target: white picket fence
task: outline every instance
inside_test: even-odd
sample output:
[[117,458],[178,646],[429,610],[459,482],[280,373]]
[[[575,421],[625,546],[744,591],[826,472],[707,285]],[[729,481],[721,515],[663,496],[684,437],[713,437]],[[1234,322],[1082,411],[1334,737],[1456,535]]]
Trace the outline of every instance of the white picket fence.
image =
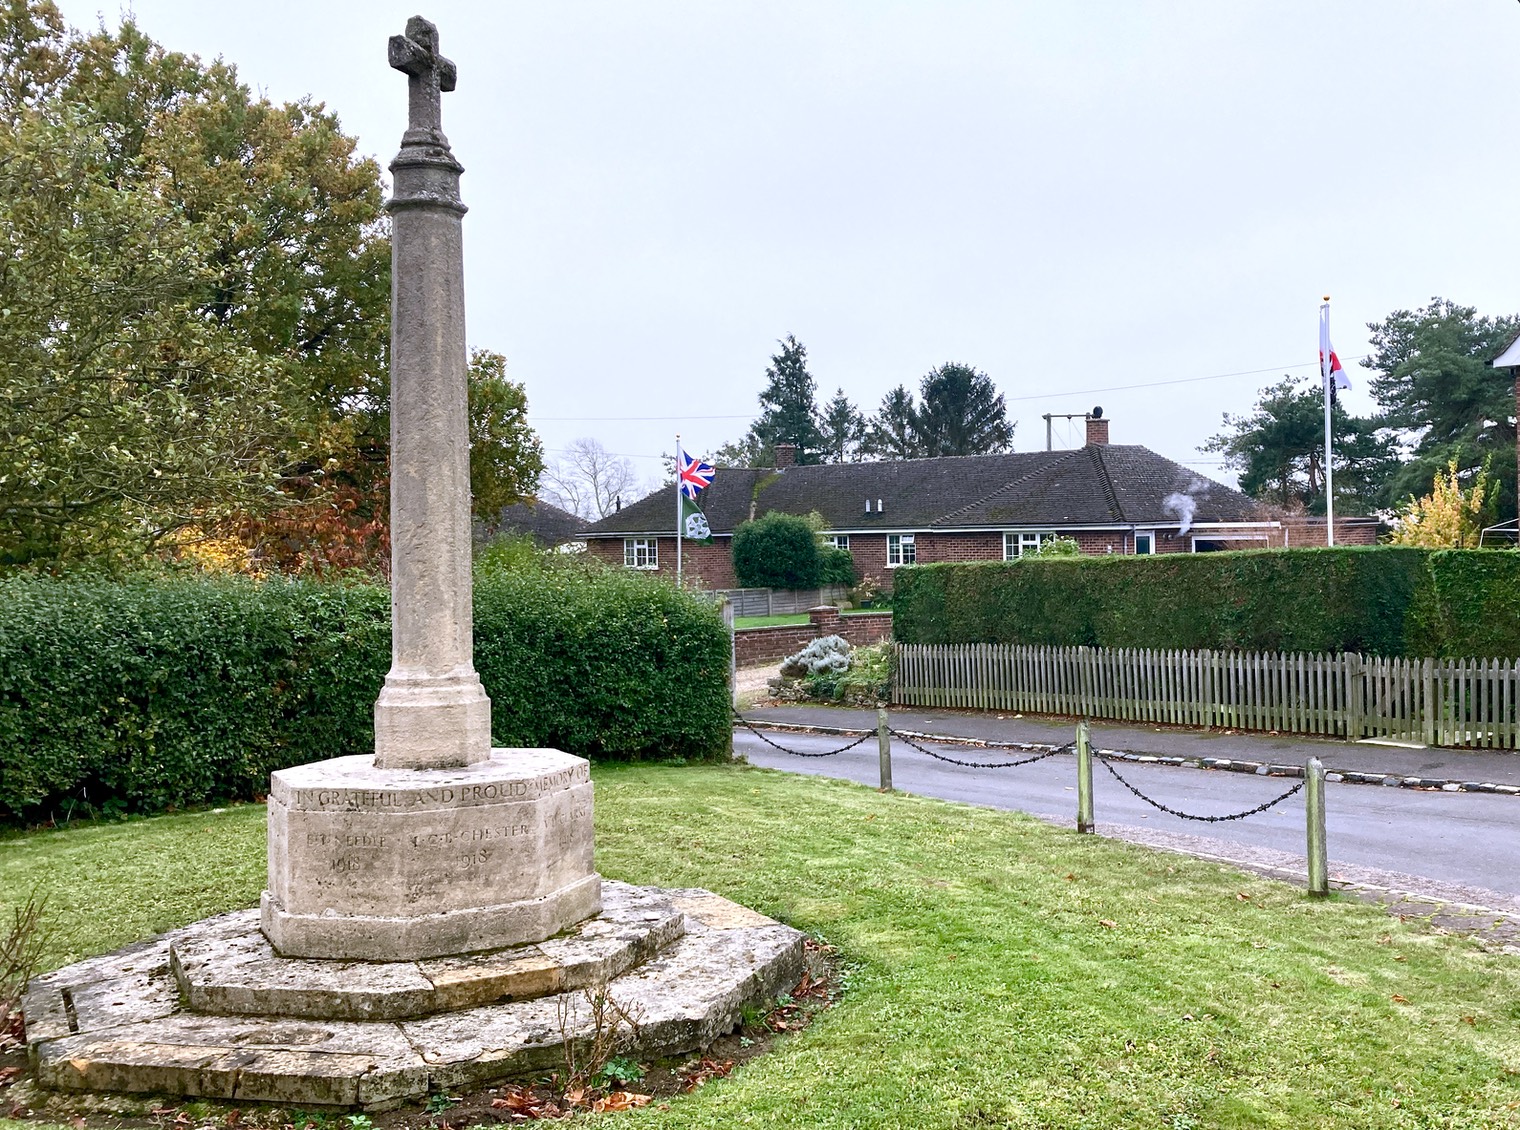
[[892,701],[903,706],[972,708],[1355,738],[1378,737],[1435,745],[1514,749],[1520,739],[1520,660],[1397,659],[1347,654],[1270,653],[993,645],[898,645]]

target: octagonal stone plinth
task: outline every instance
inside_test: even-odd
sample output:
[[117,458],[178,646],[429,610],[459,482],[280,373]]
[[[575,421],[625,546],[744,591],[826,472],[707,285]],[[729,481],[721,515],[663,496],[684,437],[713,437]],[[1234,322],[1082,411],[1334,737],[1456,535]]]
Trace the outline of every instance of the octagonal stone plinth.
[[600,879],[593,869],[592,788],[587,761],[550,749],[493,749],[491,759],[452,769],[380,769],[369,756],[351,756],[275,772],[268,802],[268,886],[261,903],[261,928],[279,954],[294,957],[375,961],[413,960],[538,942],[600,911]]

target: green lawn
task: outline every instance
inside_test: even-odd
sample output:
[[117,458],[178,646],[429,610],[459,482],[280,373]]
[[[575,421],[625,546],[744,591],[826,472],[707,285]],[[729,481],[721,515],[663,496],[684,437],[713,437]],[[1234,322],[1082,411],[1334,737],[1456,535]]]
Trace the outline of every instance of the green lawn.
[[[796,1126],[818,1127],[1301,1128],[1505,1127],[1520,1125],[1520,963],[1465,940],[1435,935],[1355,901],[1307,901],[1299,890],[1210,864],[1057,829],[1022,816],[873,791],[846,783],[724,767],[602,767],[596,770],[599,867],[606,876],[643,883],[707,886],[835,943],[849,964],[843,1000],[768,1056],[669,1105],[623,1116],[617,1125],[673,1127]],[[254,903],[263,882],[263,810],[253,806],[0,840],[0,890],[9,898],[37,886],[47,891],[54,930],[53,963],[105,949],[212,912]]]
[[[781,615],[736,617],[734,623],[735,629],[742,629],[775,626],[798,626],[807,624],[809,619],[806,613]],[[862,609],[858,610],[844,610],[841,615],[846,617],[857,614],[883,610]]]

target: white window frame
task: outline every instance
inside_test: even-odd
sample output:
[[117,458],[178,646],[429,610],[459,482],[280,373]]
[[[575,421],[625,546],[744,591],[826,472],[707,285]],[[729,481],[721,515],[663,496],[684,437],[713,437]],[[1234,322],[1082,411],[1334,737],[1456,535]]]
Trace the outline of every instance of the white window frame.
[[887,568],[893,568],[916,564],[916,535],[912,533],[887,535]]
[[623,539],[625,568],[644,570],[658,570],[658,539],[653,537],[643,538],[628,537]]
[[1022,557],[1026,551],[1031,552],[1038,549],[1044,542],[1055,539],[1058,535],[1055,531],[1008,531],[1003,534],[1003,560],[1008,561]]
[[[1134,535],[1134,555],[1153,555],[1157,554],[1156,537],[1156,530],[1135,530]],[[1140,548],[1140,542],[1141,538],[1149,539],[1149,549],[1142,552]]]
[[848,534],[828,534],[823,536],[823,541],[825,545],[835,549],[845,550],[848,551],[850,547]]

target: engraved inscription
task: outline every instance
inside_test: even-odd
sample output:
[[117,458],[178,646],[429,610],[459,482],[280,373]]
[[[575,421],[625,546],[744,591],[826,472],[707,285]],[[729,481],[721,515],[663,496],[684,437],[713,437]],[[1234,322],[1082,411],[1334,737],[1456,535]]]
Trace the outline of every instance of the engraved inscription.
[[320,810],[352,811],[369,809],[405,811],[411,809],[467,806],[506,801],[532,800],[571,789],[590,782],[589,765],[581,764],[562,770],[523,780],[491,781],[417,790],[350,789],[338,788],[297,791],[292,800],[302,805]]

